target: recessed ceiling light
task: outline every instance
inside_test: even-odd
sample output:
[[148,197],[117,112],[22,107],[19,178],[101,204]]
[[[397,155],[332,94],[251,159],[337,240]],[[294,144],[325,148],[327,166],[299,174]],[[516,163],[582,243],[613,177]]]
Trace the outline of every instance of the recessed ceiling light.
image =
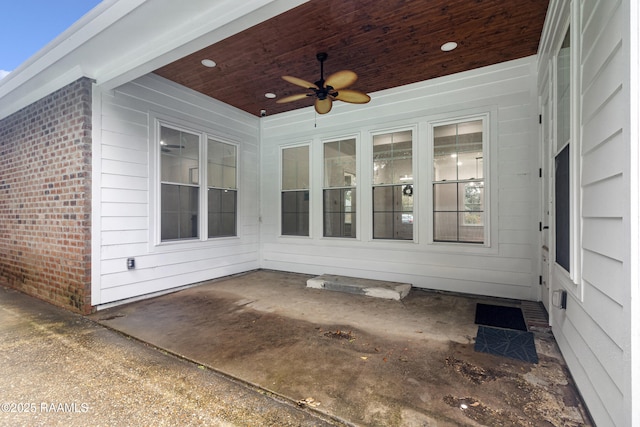
[[454,50],[457,46],[458,44],[455,42],[451,41],[445,43],[441,46],[441,50],[445,52],[448,52]]
[[203,59],[201,62],[202,65],[206,67],[212,68],[216,66],[217,65],[216,62],[210,59]]
[[276,98],[276,94],[268,92],[269,93],[265,93],[264,97],[271,99]]

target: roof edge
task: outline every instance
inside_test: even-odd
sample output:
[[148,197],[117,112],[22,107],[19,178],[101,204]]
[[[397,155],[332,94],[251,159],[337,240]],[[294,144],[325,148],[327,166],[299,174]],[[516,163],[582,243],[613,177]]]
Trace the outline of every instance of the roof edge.
[[[88,77],[107,88],[112,89],[200,49],[308,1],[304,0],[219,0],[215,2],[208,0],[192,0],[185,4],[171,0],[104,0],[34,55],[0,81],[0,119],[5,117],[29,105],[56,90],[82,77]],[[149,15],[154,17],[153,23],[149,19]]]

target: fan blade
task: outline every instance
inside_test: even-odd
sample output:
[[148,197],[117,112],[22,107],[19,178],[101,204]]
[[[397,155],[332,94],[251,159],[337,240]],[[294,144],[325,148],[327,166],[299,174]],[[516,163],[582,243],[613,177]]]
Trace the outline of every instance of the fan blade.
[[318,89],[318,86],[315,84],[299,78],[290,76],[282,76],[283,79],[288,82],[301,87],[311,89]]
[[318,114],[325,114],[329,112],[331,110],[332,106],[332,100],[329,98],[327,98],[323,100],[319,99],[316,99],[315,104],[315,109]]
[[371,100],[370,96],[365,93],[355,90],[348,90],[344,89],[339,91],[335,99],[345,102],[359,104],[367,103]]
[[311,94],[301,93],[299,94],[291,95],[277,100],[276,103],[286,103],[296,101],[305,98],[309,97]]
[[343,70],[335,73],[331,75],[327,78],[325,82],[325,86],[331,86],[337,90],[347,87],[351,85],[356,81],[358,77],[356,73],[352,71],[348,70]]

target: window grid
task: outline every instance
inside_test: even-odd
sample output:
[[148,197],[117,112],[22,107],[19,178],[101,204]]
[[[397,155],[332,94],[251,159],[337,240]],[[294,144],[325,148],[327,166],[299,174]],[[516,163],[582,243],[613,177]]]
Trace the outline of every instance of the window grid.
[[212,238],[237,236],[237,146],[210,139],[209,138],[207,155],[208,159],[207,172],[208,192],[208,237]]
[[[185,130],[159,122],[160,180],[160,242],[233,236],[237,235],[237,146],[213,140],[202,132]],[[202,141],[207,141],[206,150],[202,147]],[[201,155],[206,153],[206,159]],[[206,220],[201,224],[201,218]]]
[[413,188],[412,184],[401,184],[397,185],[374,186],[372,190],[373,208],[373,239],[413,240]]
[[482,244],[485,240],[484,225],[485,221],[484,202],[485,187],[484,183],[483,160],[484,143],[483,138],[484,120],[463,121],[434,127],[434,149],[433,216],[433,241],[438,242],[473,243]]
[[199,238],[199,227],[200,209],[199,202],[200,186],[198,172],[200,157],[200,135],[166,126],[160,126],[161,174],[161,205],[160,209],[161,223],[161,241],[167,241]]
[[281,202],[281,235],[286,236],[309,236],[309,227],[310,217],[309,206],[310,202],[309,187],[309,174],[310,170],[309,159],[309,145],[290,147],[282,149]]
[[413,240],[413,195],[414,191],[413,168],[413,134],[412,130],[373,135],[373,168],[372,207],[373,224],[372,237],[376,239]]
[[566,33],[557,56],[557,102],[558,106],[557,113],[557,153],[555,159],[555,170],[554,175],[555,187],[554,192],[555,204],[555,262],[571,274],[571,243],[572,239],[571,200],[572,196],[571,179],[571,158],[570,154],[571,134],[571,26]]
[[328,237],[335,237],[356,238],[356,139],[349,139],[324,143],[324,178],[323,201],[323,236]]

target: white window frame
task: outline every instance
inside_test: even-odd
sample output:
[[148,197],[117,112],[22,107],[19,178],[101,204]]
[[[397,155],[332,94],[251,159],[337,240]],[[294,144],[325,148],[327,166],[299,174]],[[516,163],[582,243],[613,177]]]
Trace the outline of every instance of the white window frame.
[[[238,188],[239,186],[239,176],[238,172],[239,164],[240,146],[236,143],[214,135],[210,133],[206,133],[205,136],[206,140],[205,155],[206,157],[203,161],[208,164],[208,144],[210,140],[235,147],[235,188],[227,187],[218,187],[209,185],[207,177],[205,175],[205,181],[203,185],[206,190],[213,189],[234,191],[236,193],[235,228],[235,235],[218,236],[208,237],[209,233],[208,226],[208,217],[206,219],[207,227],[206,231],[208,240],[215,239],[233,238],[238,237],[239,229],[239,213],[240,193]],[[205,210],[208,216],[208,204]]]
[[[309,239],[313,238],[314,225],[313,218],[313,202],[312,189],[313,185],[312,180],[313,175],[312,152],[313,144],[310,142],[300,143],[280,146],[278,151],[279,155],[279,166],[278,170],[279,176],[278,209],[279,217],[278,222],[279,238],[298,239]],[[282,228],[283,213],[282,210],[282,195],[284,191],[298,191],[305,190],[309,191],[308,234],[306,235],[300,235],[282,234]],[[309,184],[306,189],[301,188],[294,190],[283,190],[283,173],[284,169],[283,158],[284,151],[287,149],[304,147],[308,147],[309,164],[308,179]]]
[[[160,138],[162,128],[170,129],[189,134],[198,137],[198,168],[196,177],[197,181],[194,182],[194,176],[191,176],[191,182],[187,184],[170,184],[173,185],[180,185],[198,189],[198,212],[197,237],[162,240],[162,233],[161,229],[162,219],[162,188],[163,182],[161,177],[162,171],[162,149],[158,150],[158,170],[160,175],[158,181],[158,195],[159,207],[157,211],[159,230],[158,240],[160,244],[164,244],[176,242],[190,242],[203,240],[203,232],[207,230],[203,228],[202,216],[203,208],[203,170],[202,166],[204,149],[203,148],[203,137],[202,133],[188,128],[163,121],[158,121],[157,132],[157,137],[154,141],[154,145],[161,148],[162,144]],[[204,200],[206,201],[206,195]]]
[[[228,240],[237,240],[241,238],[242,222],[240,213],[242,209],[241,192],[241,144],[237,141],[221,135],[205,125],[172,116],[151,111],[149,115],[150,120],[149,135],[149,175],[150,179],[149,198],[149,252],[168,252],[228,244]],[[161,241],[161,165],[160,134],[161,126],[200,135],[199,169],[198,173],[200,186],[199,203],[199,217],[198,222],[199,238]],[[236,189],[237,193],[236,216],[236,236],[208,237],[208,216],[206,171],[208,138],[231,145],[236,146]]]
[[[360,218],[362,209],[360,205],[361,193],[361,189],[360,191],[362,180],[360,174],[360,160],[361,156],[360,147],[360,141],[358,135],[347,135],[349,136],[330,138],[321,140],[322,154],[322,188],[321,208],[322,228],[321,235],[323,239],[353,240],[354,241],[360,240],[360,229],[361,223]],[[325,212],[324,205],[324,191],[328,189],[337,189],[341,187],[327,187],[325,184],[325,178],[326,174],[324,152],[325,144],[340,141],[346,141],[348,140],[354,140],[356,156],[355,161],[355,168],[354,172],[356,177],[356,185],[350,188],[354,188],[356,192],[356,196],[355,200],[356,204],[356,213],[351,215],[355,218],[356,226],[355,237],[331,236],[324,236],[324,216]]]
[[[418,167],[419,149],[418,141],[420,136],[419,130],[417,124],[408,125],[377,129],[370,131],[368,141],[368,157],[364,159],[367,163],[367,167],[370,172],[366,190],[362,190],[359,192],[368,191],[367,199],[369,202],[367,206],[362,205],[360,209],[368,211],[369,220],[368,241],[373,242],[378,242],[382,244],[414,244],[419,242],[420,228],[419,214],[420,206],[419,186],[420,178],[419,180],[420,171]],[[412,239],[392,239],[374,238],[373,230],[375,225],[374,220],[374,213],[373,188],[379,185],[374,184],[374,172],[373,168],[374,156],[373,144],[375,136],[402,132],[411,131],[412,135],[412,164],[413,182],[412,186],[413,208]],[[359,180],[362,184],[363,179]]]
[[[581,14],[581,2],[572,0],[567,6],[566,21],[562,27],[551,58],[552,77],[553,137],[551,159],[551,165],[562,150],[569,144],[570,192],[570,241],[569,246],[570,256],[570,272],[556,262],[556,253],[555,228],[556,222],[555,213],[552,209],[553,218],[551,222],[550,237],[550,259],[553,263],[556,274],[554,276],[562,283],[564,288],[570,292],[581,301],[583,300],[582,271],[582,242],[581,231],[582,227],[581,204],[581,128],[580,118],[581,114],[580,103],[581,69],[580,65],[581,36],[580,32]],[[568,30],[570,34],[570,112],[569,141],[558,141],[558,66],[557,57]],[[552,171],[552,191],[555,187],[555,173]],[[552,199],[555,206],[555,192]]]
[[[491,231],[492,217],[491,194],[493,190],[491,183],[494,179],[491,167],[492,157],[497,154],[493,148],[492,139],[494,133],[492,129],[495,125],[492,120],[495,115],[494,111],[488,111],[485,109],[481,112],[455,116],[451,116],[438,120],[432,120],[428,122],[428,145],[429,151],[427,159],[428,181],[428,191],[427,191],[429,203],[429,237],[428,239],[429,243],[435,246],[461,248],[465,247],[474,248],[491,247]],[[484,228],[484,243],[435,241],[434,236],[434,217],[433,194],[434,172],[433,168],[434,156],[434,128],[441,126],[456,124],[480,120],[483,122],[483,178],[482,180],[484,188],[484,220],[482,225],[476,225]]]

